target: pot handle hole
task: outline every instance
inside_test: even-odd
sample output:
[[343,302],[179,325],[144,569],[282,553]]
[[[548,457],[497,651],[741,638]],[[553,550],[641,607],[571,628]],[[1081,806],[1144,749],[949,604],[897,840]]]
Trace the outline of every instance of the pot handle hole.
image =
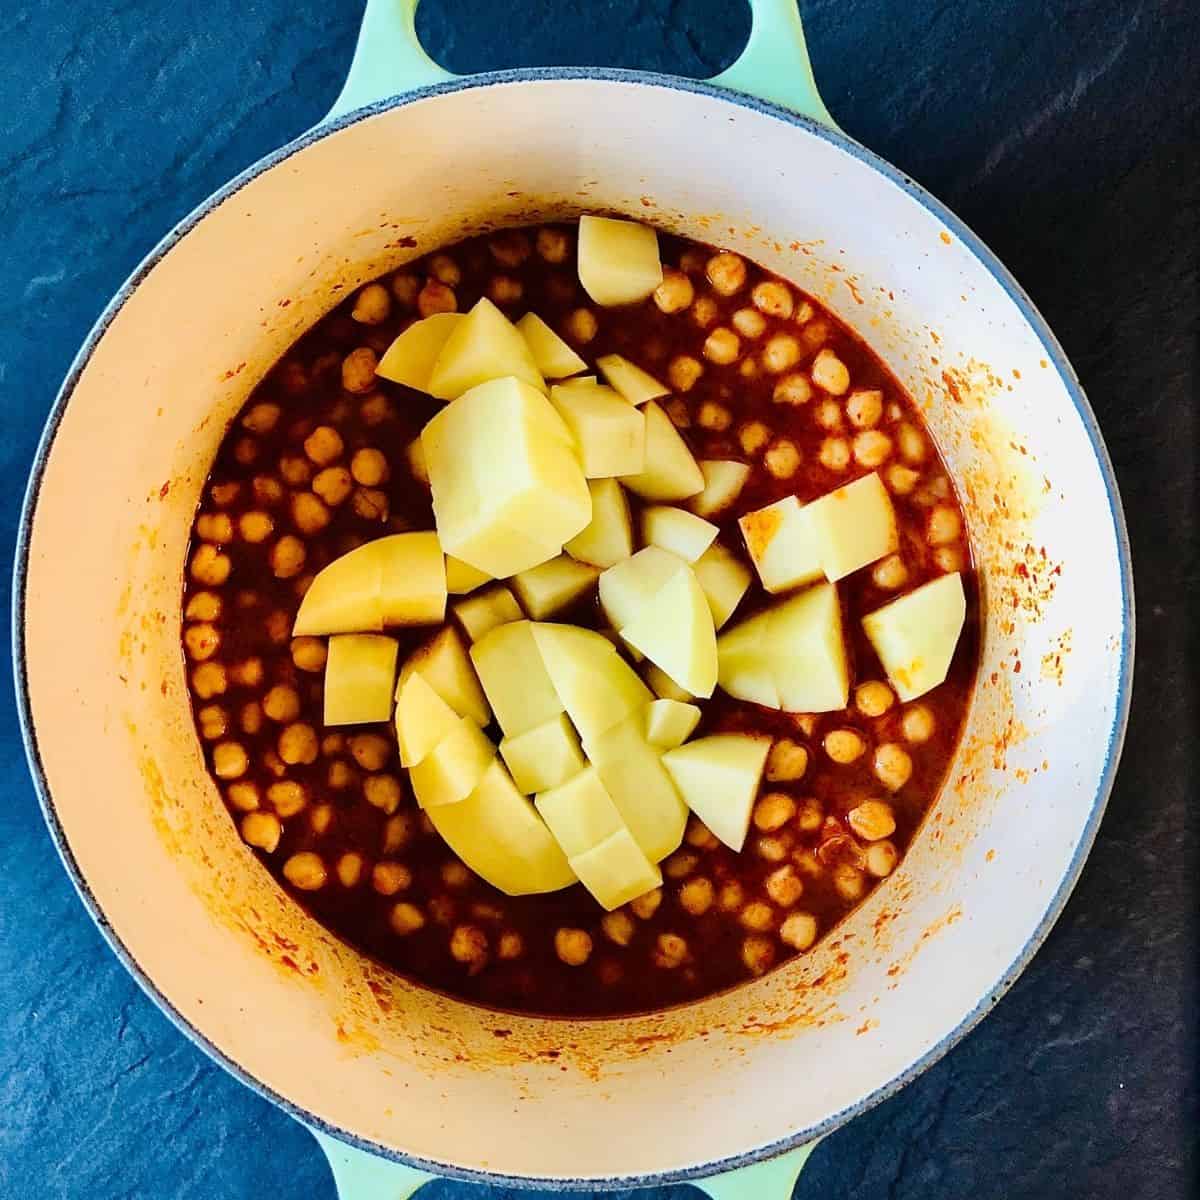
[[[817,91],[796,0],[747,0],[751,10],[751,31],[746,46],[732,65],[709,81],[719,86],[779,105],[819,123],[837,128]],[[377,101],[457,78],[434,62],[421,46],[414,24],[418,0],[368,0],[346,83],[326,119],[333,119]]]
[[333,1175],[339,1200],[407,1200],[424,1185],[436,1177],[418,1169],[369,1154],[317,1130],[310,1130],[327,1158]]

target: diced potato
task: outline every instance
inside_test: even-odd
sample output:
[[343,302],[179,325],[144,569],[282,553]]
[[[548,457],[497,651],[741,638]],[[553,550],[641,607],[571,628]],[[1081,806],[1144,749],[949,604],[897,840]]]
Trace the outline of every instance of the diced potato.
[[658,399],[670,394],[670,390],[651,375],[619,354],[610,354],[598,357],[596,364],[608,384],[634,405],[640,405],[650,400]]
[[576,882],[576,876],[552,835],[529,800],[518,791],[504,766],[497,760],[487,769],[474,792],[459,804],[433,807],[427,812],[436,829],[452,850],[473,872],[501,891],[511,896],[558,891]]
[[633,554],[632,525],[628,501],[617,479],[588,480],[592,504],[592,517],[587,527],[575,537],[567,542],[564,548],[573,558],[605,569]]
[[823,575],[820,552],[815,532],[809,518],[810,506],[803,506],[795,496],[788,496],[768,506],[746,514],[738,520],[749,553],[763,586],[768,592],[777,593],[813,582]]
[[568,860],[580,880],[597,901],[607,910],[611,911],[661,885],[662,875],[658,867],[649,861],[627,829],[621,829],[590,850]]
[[482,727],[490,723],[492,714],[460,635],[454,628],[447,626],[411,654],[401,669],[397,691],[397,698],[410,674],[419,674],[442,700],[460,716],[469,716]]
[[761,613],[740,623],[722,634],[718,639],[718,680],[720,688],[733,697],[774,709],[782,708],[768,641],[769,618],[767,613]]
[[699,465],[704,481],[704,489],[689,501],[689,508],[700,517],[710,517],[730,507],[740,494],[750,473],[750,467],[745,463],[729,460],[700,460]]
[[481,385],[447,406],[429,422],[422,434],[439,538],[446,552],[499,579],[542,563],[560,552],[564,543],[582,531],[591,520],[591,499],[571,434],[547,399],[517,379],[508,378]]
[[646,547],[630,557],[610,567],[601,574],[598,585],[601,608],[610,625],[617,631],[630,624],[678,570],[682,560],[658,547]]
[[673,424],[656,402],[649,401],[642,408],[645,418],[645,465],[641,472],[620,478],[623,484],[644,499],[651,501],[675,501],[685,499],[701,492],[704,486],[704,478],[695,459]]
[[410,782],[419,805],[424,809],[459,803],[467,798],[476,787],[487,769],[495,760],[495,746],[470,717],[459,718],[457,728],[410,769]]
[[526,341],[519,331],[489,299],[483,298],[453,326],[433,366],[427,391],[438,399],[453,400],[481,384],[507,377],[514,377],[543,392],[547,389]]
[[516,737],[502,739],[499,749],[518,789],[528,795],[556,787],[582,771],[586,765],[576,732],[564,713]]
[[452,556],[446,555],[446,569],[447,591],[451,594],[466,594],[491,581],[493,577]]
[[529,312],[515,324],[522,335],[541,374],[547,379],[560,379],[574,375],[586,369],[586,362],[535,313]]
[[643,669],[643,678],[656,696],[662,699],[669,699],[685,703],[694,699],[691,693],[680,687],[664,672],[658,667],[652,663],[647,663]]
[[380,377],[427,393],[434,365],[451,333],[464,318],[464,314],[453,312],[435,314],[413,323],[393,341],[376,366],[376,374]]
[[561,387],[586,387],[595,386],[599,383],[596,375],[578,375],[573,377],[563,380],[555,385]]
[[646,706],[646,738],[652,744],[665,749],[671,749],[681,745],[691,736],[700,721],[701,713],[697,706],[670,699],[656,699]]
[[592,740],[585,740],[585,752],[596,768],[601,781],[637,844],[651,861],[657,862],[673,852],[681,843],[687,819],[687,810],[661,760],[661,750],[647,742],[644,732],[644,716],[639,709]]
[[622,638],[658,666],[680,686],[697,696],[707,697],[712,695],[718,680],[718,661],[713,617],[703,590],[690,566],[682,563],[675,573],[631,623],[620,629]]
[[863,627],[901,700],[910,701],[926,693],[945,680],[965,621],[965,598],[960,573],[952,573],[938,577],[863,617]]
[[702,556],[716,538],[718,531],[717,527],[692,513],[677,507],[661,505],[647,506],[642,515],[643,540],[648,544],[657,546],[670,552],[687,562],[693,563]]
[[409,768],[420,762],[458,727],[461,717],[437,693],[418,672],[412,672],[397,689],[395,722],[401,766]]
[[436,534],[432,531],[394,534],[371,542],[381,557],[381,614],[384,627],[440,623],[444,620],[447,597],[445,559]]
[[735,851],[741,851],[744,844],[764,765],[772,743],[770,736],[743,734],[719,734],[697,739],[665,753],[662,760],[685,802],[718,839]]
[[571,431],[579,448],[585,476],[590,479],[623,476],[641,471],[645,464],[645,436],[646,424],[641,412],[608,387],[598,385],[591,387],[551,388],[551,401]]
[[534,639],[556,693],[581,736],[588,742],[632,713],[639,712],[653,697],[635,672],[620,656],[610,642],[598,633],[573,626],[554,624],[536,624],[532,627]]
[[566,555],[562,555],[527,571],[518,574],[510,580],[527,615],[535,620],[543,620],[566,608],[592,589],[600,573],[599,568],[576,560]]
[[549,721],[566,710],[543,663],[542,654],[533,636],[534,626],[530,621],[522,620],[497,626],[471,647],[470,656],[501,729],[507,737],[516,737]]
[[340,634],[330,637],[324,680],[324,723],[329,726],[387,721],[391,715],[399,645],[395,639],[377,634]]
[[454,605],[453,610],[471,642],[476,642],[497,626],[522,619],[524,614],[512,592],[504,585],[496,585]]
[[831,582],[835,582],[857,570],[895,551],[898,545],[898,533],[894,510],[887,490],[877,471],[822,496],[806,507],[807,517],[825,576]]
[[631,304],[647,298],[663,280],[656,234],[652,228],[630,221],[584,215],[579,222],[577,257],[579,281],[593,301],[603,307]]
[[533,803],[567,856],[583,854],[626,826],[594,767],[588,766],[565,782],[538,795]]
[[718,631],[725,625],[750,586],[752,575],[748,568],[720,543],[714,543],[692,566],[712,612],[714,626]]

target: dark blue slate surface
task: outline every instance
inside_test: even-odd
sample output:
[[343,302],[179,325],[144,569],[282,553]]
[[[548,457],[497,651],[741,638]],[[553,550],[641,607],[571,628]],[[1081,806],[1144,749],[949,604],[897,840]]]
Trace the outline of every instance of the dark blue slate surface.
[[[1079,370],[1115,457],[1133,537],[1140,606],[1134,712],[1122,773],[1096,849],[1066,914],[1026,975],[983,1026],[922,1079],[818,1148],[796,1192],[802,1198],[1096,1197],[1115,1200],[1197,1196],[1197,949],[1196,628],[1196,544],[1197,264],[1200,221],[1200,11],[1192,0],[1075,0],[1058,4],[923,0],[815,0],[804,4],[818,81],[841,124],[943,196],[994,246],[1041,306]],[[50,400],[79,342],[117,284],[168,226],[239,169],[318,119],[335,94],[353,43],[359,5],[318,0],[10,0],[0,8],[0,558],[10,559],[21,485]],[[333,1184],[314,1144],[294,1123],[225,1076],[176,1033],[116,964],[80,908],[46,838],[27,777],[8,687],[0,705],[0,1197],[217,1199],[274,1195],[331,1197]],[[420,20],[430,50],[451,70],[593,62],[707,75],[735,57],[748,18],[720,0],[597,0],[573,18],[555,0],[427,0]],[[480,1193],[437,1183],[430,1199]]]

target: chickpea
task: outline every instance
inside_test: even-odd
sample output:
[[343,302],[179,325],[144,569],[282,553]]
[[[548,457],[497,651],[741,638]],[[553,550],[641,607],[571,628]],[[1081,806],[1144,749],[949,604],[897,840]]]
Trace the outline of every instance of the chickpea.
[[865,841],[876,841],[889,836],[895,831],[896,825],[892,807],[884,801],[872,800],[864,800],[847,813],[847,821],[853,831]]
[[291,780],[279,780],[268,786],[267,798],[276,812],[281,818],[286,819],[296,815],[307,806],[308,800],[306,789],[298,782]]
[[688,276],[682,272],[669,267],[664,267],[662,281],[654,291],[653,298],[659,310],[666,314],[670,314],[682,311],[692,304],[694,297],[694,287]]
[[719,845],[719,841],[703,821],[694,816],[689,819],[685,834],[685,842],[689,845],[702,850],[713,850]]
[[333,756],[342,752],[345,748],[345,737],[340,733],[335,732],[333,733],[328,733],[322,738],[321,745],[321,754],[328,756]]
[[781,281],[764,281],[756,284],[752,292],[752,299],[755,306],[759,311],[769,316],[786,319],[793,315],[794,303],[790,289]]
[[730,296],[741,290],[745,286],[747,273],[745,262],[738,255],[728,252],[721,252],[709,259],[705,269],[707,279],[715,291],[724,296]]
[[662,900],[662,888],[655,888],[632,900],[629,905],[635,916],[642,920],[650,920],[658,910]]
[[455,287],[461,282],[462,274],[458,265],[448,254],[440,253],[432,256],[428,265],[430,275],[439,282],[449,287]]
[[207,740],[216,740],[224,735],[228,729],[228,716],[223,708],[217,705],[207,705],[199,710],[198,717],[201,727],[202,736]]
[[416,302],[421,283],[420,279],[414,274],[410,272],[398,272],[391,280],[391,294],[400,305],[405,308],[412,308]]
[[310,492],[299,492],[292,497],[292,516],[295,523],[302,533],[309,535],[318,533],[327,527],[331,519],[330,510],[320,498]]
[[341,435],[332,426],[322,425],[314,429],[304,440],[304,449],[310,460],[318,466],[327,466],[342,456],[345,448]]
[[875,389],[860,389],[852,392],[846,402],[846,413],[852,425],[860,429],[868,429],[877,425],[882,418],[883,406],[882,391]]
[[768,339],[761,354],[762,365],[770,374],[781,374],[788,371],[800,360],[800,346],[796,339],[788,334],[777,334]]
[[940,571],[948,574],[960,571],[963,566],[963,555],[957,546],[940,546],[934,552],[933,556],[934,562]]
[[368,346],[353,349],[343,360],[341,366],[342,386],[344,390],[353,394],[366,394],[374,388],[376,381],[375,371],[378,360],[376,352]]
[[888,840],[876,841],[868,847],[865,854],[865,863],[868,873],[878,878],[885,878],[894,871],[899,861],[899,854],[894,844]]
[[378,734],[360,734],[349,738],[349,746],[352,757],[363,770],[373,772],[380,771],[387,763],[391,755],[391,745],[386,738]]
[[190,571],[193,579],[206,586],[220,586],[226,582],[233,566],[229,556],[220,552],[211,544],[205,543],[197,547],[192,556],[190,564]]
[[395,776],[381,774],[368,776],[363,785],[364,796],[368,803],[390,815],[396,811],[402,799],[402,789],[399,781]]
[[299,721],[285,727],[279,736],[277,747],[280,758],[288,765],[310,764],[316,760],[318,753],[318,739],[311,725]]
[[795,322],[799,325],[804,325],[811,320],[814,314],[814,310],[811,304],[805,300],[800,303],[795,312],[794,317]]
[[212,657],[220,647],[221,637],[219,631],[212,625],[207,623],[189,624],[184,633],[184,643],[187,654],[194,661],[204,661]]
[[790,835],[785,831],[777,835],[766,834],[759,837],[754,842],[753,849],[756,856],[768,862],[776,863],[783,862],[788,856],[792,848],[793,843]]
[[210,495],[214,503],[220,506],[225,506],[233,503],[237,498],[240,492],[240,483],[236,481],[231,481],[211,485]]
[[808,949],[815,943],[818,929],[817,922],[814,916],[808,913],[793,913],[786,918],[780,927],[779,934],[781,941],[796,951],[802,952]]
[[417,307],[419,315],[423,318],[440,313],[457,311],[458,307],[456,296],[452,288],[437,280],[431,279],[426,281],[417,297]]
[[604,915],[601,921],[601,928],[607,938],[615,944],[622,947],[627,947],[631,942],[634,936],[636,928],[634,921],[623,909],[618,909]]
[[799,373],[789,373],[781,378],[776,384],[772,394],[773,401],[778,404],[785,404],[796,406],[807,403],[812,398],[812,386],[807,376]]
[[719,365],[728,365],[736,361],[740,353],[740,339],[730,328],[718,327],[708,334],[702,350],[706,359]]
[[592,952],[593,946],[592,938],[585,930],[567,927],[563,927],[556,932],[554,942],[556,954],[563,963],[569,966],[580,966],[587,962]]
[[685,878],[695,870],[699,862],[699,856],[691,851],[678,851],[663,863],[663,872],[668,878],[675,879]]
[[389,918],[389,923],[393,931],[400,936],[406,936],[415,932],[424,927],[426,921],[425,917],[417,906],[408,902],[399,902],[392,907]]
[[287,859],[283,867],[283,875],[296,888],[307,891],[315,891],[323,887],[327,879],[327,871],[324,863],[320,856],[312,852],[307,851],[294,854]]
[[752,935],[744,940],[742,948],[742,959],[745,966],[752,974],[759,975],[765,973],[774,963],[776,955],[775,946],[767,937],[759,935]]
[[255,439],[247,436],[237,440],[234,447],[234,456],[236,461],[243,466],[248,466],[257,460],[260,447]]
[[489,239],[488,247],[494,259],[503,266],[514,268],[523,264],[530,257],[531,247],[527,234],[520,230],[506,230],[495,235]]
[[287,772],[287,768],[274,749],[267,749],[262,752],[261,759],[263,766],[275,776],[279,778],[283,777]]
[[769,429],[764,423],[757,421],[751,421],[742,425],[738,432],[739,442],[744,453],[749,456],[757,454],[769,441],[771,434]]
[[722,885],[719,891],[717,900],[718,906],[723,912],[730,913],[738,911],[744,903],[745,899],[744,889],[738,881],[732,880]]
[[897,554],[892,554],[879,561],[872,569],[872,579],[876,586],[885,590],[895,590],[904,586],[908,579],[908,570],[902,558]]
[[257,687],[262,681],[264,675],[262,660],[257,657],[251,657],[233,666],[230,670],[230,674],[234,682],[238,685],[246,687]]
[[691,915],[698,917],[703,915],[711,908],[715,898],[715,888],[708,878],[701,876],[690,880],[681,887],[679,893],[679,901],[682,908]]
[[598,331],[598,322],[594,313],[586,308],[577,308],[570,313],[566,319],[565,332],[567,337],[578,344],[587,344],[594,339]]
[[277,504],[283,497],[285,493],[282,483],[270,475],[257,475],[252,482],[252,486],[256,500],[261,504],[267,506]]
[[354,768],[340,759],[336,759],[328,764],[327,781],[329,787],[334,790],[345,790],[357,783],[358,775]]
[[695,247],[684,252],[681,256],[679,266],[680,270],[689,274],[695,274],[703,271],[708,257],[700,247]]
[[656,966],[665,969],[675,969],[684,963],[688,956],[688,947],[686,941],[679,935],[667,932],[659,935],[656,941],[653,958]]
[[746,308],[736,309],[731,318],[731,322],[739,334],[751,339],[755,339],[763,335],[766,328],[766,320],[756,308]]
[[676,428],[688,428],[692,425],[687,403],[682,397],[673,397],[665,404],[665,411]]
[[248,735],[255,735],[261,730],[263,723],[263,715],[261,707],[257,702],[249,702],[243,706],[240,715],[240,726],[243,732]]
[[536,238],[536,247],[538,255],[545,261],[552,264],[560,264],[566,261],[570,250],[570,242],[567,234],[560,230],[546,227],[539,229]]
[[825,867],[813,849],[803,848],[793,855],[793,863],[801,873],[812,879],[821,879],[826,872]]
[[881,716],[890,710],[894,703],[895,697],[890,687],[881,681],[871,680],[858,685],[855,691],[855,705],[863,715],[872,718]]
[[798,902],[804,891],[803,883],[792,865],[786,865],[778,868],[767,876],[764,886],[768,896],[773,903],[783,908],[791,908]]
[[817,405],[814,410],[814,417],[817,425],[831,433],[839,432],[843,425],[843,416],[841,406],[836,400],[828,399]]
[[732,421],[732,415],[728,409],[714,401],[705,401],[700,407],[697,417],[698,424],[703,428],[715,432],[721,432],[729,428]]
[[912,705],[905,710],[901,719],[901,727],[904,738],[911,744],[924,744],[933,736],[935,725],[933,715],[925,705]]
[[842,437],[831,437],[823,439],[819,453],[819,460],[826,469],[839,472],[844,471],[849,467],[851,456],[851,447],[848,441]]
[[913,491],[920,477],[914,469],[893,462],[884,473],[884,480],[888,488],[897,495],[908,495]]
[[877,747],[874,755],[873,770],[880,782],[891,791],[896,792],[905,785],[911,777],[913,766],[911,756],[897,743],[884,743]]
[[241,828],[242,838],[246,843],[267,853],[273,853],[278,847],[282,834],[282,826],[277,817],[270,813],[250,812],[242,819]]
[[246,752],[240,744],[235,742],[219,742],[213,749],[212,761],[214,773],[221,779],[236,779],[243,775],[248,768],[249,764]]
[[358,885],[361,880],[364,866],[364,860],[360,854],[353,852],[347,852],[340,856],[335,866],[335,870],[340,883],[347,888],[352,888]]
[[413,880],[412,872],[403,864],[392,861],[382,861],[375,864],[372,873],[372,885],[375,891],[384,896],[392,896],[411,887]]
[[350,470],[355,481],[366,487],[375,487],[389,480],[390,473],[386,457],[380,450],[372,448],[363,448],[356,451],[352,459]]
[[824,748],[829,758],[840,765],[847,765],[854,762],[865,752],[866,744],[861,735],[853,729],[838,729],[829,732],[824,738]]
[[813,797],[806,797],[799,802],[795,822],[797,828],[801,833],[809,834],[817,832],[824,823],[824,810],[819,801]]
[[239,519],[239,532],[244,541],[254,544],[262,543],[274,532],[274,520],[266,513],[256,510],[243,513]]
[[930,546],[943,546],[957,541],[962,531],[961,520],[955,508],[945,505],[939,505],[933,509],[929,516],[926,534]]
[[208,513],[199,515],[196,521],[196,532],[200,538],[208,542],[217,543],[227,543],[233,539],[233,526],[230,516],[224,513]]
[[415,836],[415,824],[411,813],[404,813],[390,816],[385,823],[382,851],[385,855],[395,853],[409,844]]
[[199,699],[205,700],[224,693],[227,688],[227,678],[225,669],[221,664],[211,661],[200,664],[192,673],[192,690]]
[[524,947],[520,934],[515,931],[503,931],[498,939],[497,952],[498,959],[510,961],[517,959],[522,955]]
[[293,663],[299,670],[315,673],[321,671],[325,664],[327,656],[327,649],[325,643],[318,638],[310,637],[300,637],[293,639],[291,647],[291,655]]
[[392,418],[395,414],[390,400],[383,393],[375,392],[365,398],[359,407],[359,414],[364,424],[371,427],[375,427]]
[[925,461],[929,450],[924,435],[912,424],[905,422],[900,425],[897,431],[897,437],[900,456],[902,460],[912,466],[921,466]]
[[488,942],[485,932],[477,926],[467,925],[459,925],[452,931],[449,947],[451,955],[455,960],[468,966],[470,975],[476,974],[486,965],[489,955]]
[[190,620],[210,622],[219,618],[223,606],[220,596],[211,592],[202,591],[194,593],[189,599],[185,611],[185,617]]
[[808,751],[804,746],[788,738],[779,738],[772,746],[767,759],[764,777],[771,782],[799,780],[805,774],[808,764]]
[[366,325],[378,325],[387,320],[391,309],[391,297],[386,287],[378,283],[371,283],[362,288],[356,298],[351,313],[352,319]]
[[517,304],[521,300],[523,293],[523,285],[519,280],[509,275],[500,274],[493,277],[488,286],[488,294],[490,299],[499,306]]
[[294,487],[301,487],[308,483],[312,474],[310,465],[306,459],[291,455],[285,455],[280,460],[279,468],[281,475],[286,483]]
[[677,355],[671,361],[668,367],[668,380],[673,390],[677,392],[689,392],[704,372],[703,364],[695,358],[689,355]]
[[885,433],[878,430],[865,430],[854,437],[853,448],[855,460],[862,466],[873,469],[882,465],[892,453],[892,439]]
[[231,806],[243,812],[250,812],[258,809],[260,802],[259,789],[255,783],[247,781],[239,781],[231,784],[226,791],[226,798]]
[[381,490],[363,488],[355,488],[352,500],[352,508],[356,515],[365,520],[386,521],[388,517],[390,506],[387,494]]
[[862,898],[866,890],[866,880],[862,871],[850,863],[841,863],[833,868],[832,876],[835,889],[841,898],[849,902],[856,902]]
[[822,349],[816,356],[810,370],[812,380],[816,385],[832,395],[843,395],[850,386],[849,371],[843,362],[832,350]]
[[471,872],[463,863],[457,860],[452,860],[442,865],[440,873],[443,884],[449,888],[460,889],[467,886],[472,878]]
[[264,625],[265,630],[271,642],[276,645],[281,645],[288,641],[290,632],[290,619],[286,611],[277,609],[272,611],[265,620]]
[[771,833],[783,828],[795,816],[796,808],[794,799],[785,792],[769,792],[756,802],[752,817],[755,827],[762,832]]
[[714,299],[709,296],[701,296],[694,301],[691,307],[691,319],[698,329],[706,329],[718,319],[719,309]]
[[292,578],[299,574],[305,563],[307,552],[303,543],[296,535],[285,535],[276,542],[270,553],[270,562],[273,573],[280,579]]

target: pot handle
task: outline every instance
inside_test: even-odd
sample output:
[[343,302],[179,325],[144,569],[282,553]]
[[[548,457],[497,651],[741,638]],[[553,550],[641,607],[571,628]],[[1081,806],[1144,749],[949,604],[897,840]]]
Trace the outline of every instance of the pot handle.
[[[735,63],[709,81],[716,85],[774,103],[829,127],[837,128],[817,91],[796,0],[748,0],[752,16],[751,32],[746,45]],[[415,30],[415,13],[419,0],[368,0],[346,83],[325,120],[330,120],[376,101],[457,78],[439,66],[425,53]]]

